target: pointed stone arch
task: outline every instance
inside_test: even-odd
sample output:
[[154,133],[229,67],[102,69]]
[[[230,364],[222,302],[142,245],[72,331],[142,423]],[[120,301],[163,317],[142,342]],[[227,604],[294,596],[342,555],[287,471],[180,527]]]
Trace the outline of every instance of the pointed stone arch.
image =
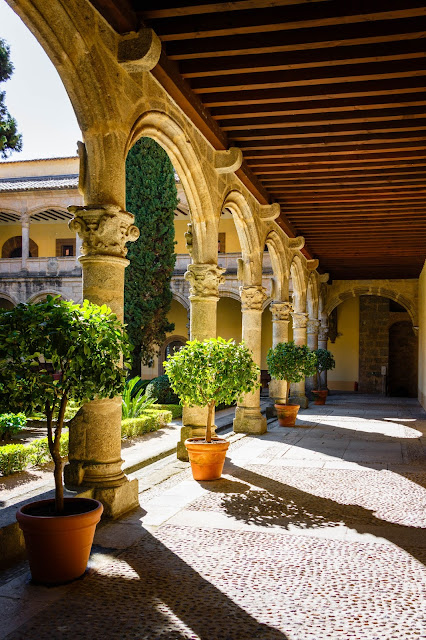
[[279,233],[274,228],[267,233],[264,244],[267,245],[271,261],[273,273],[273,284],[272,299],[279,300],[287,301],[289,298],[289,282],[290,270],[287,256],[285,243]]
[[294,255],[290,265],[290,271],[293,287],[293,307],[295,312],[300,312],[305,313],[306,311],[307,286],[305,270],[303,266],[302,260],[298,255]]

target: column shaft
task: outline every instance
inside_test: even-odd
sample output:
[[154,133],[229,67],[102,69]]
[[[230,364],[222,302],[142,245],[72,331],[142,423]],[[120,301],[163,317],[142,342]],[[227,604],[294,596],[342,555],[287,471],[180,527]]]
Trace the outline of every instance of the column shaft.
[[[261,359],[261,335],[262,313],[263,303],[266,298],[265,289],[261,286],[248,286],[239,288],[242,302],[242,338],[246,345],[252,353],[254,362],[260,367]],[[266,419],[260,412],[260,389],[248,394],[244,395],[243,403],[237,407],[234,422],[234,432],[255,433],[260,434],[266,432],[267,428]]]
[[22,246],[21,261],[21,266],[22,270],[27,270],[27,262],[29,255],[29,229],[30,221],[28,217],[26,217],[21,219],[21,235],[22,241],[21,248]]
[[[64,471],[66,485],[71,488],[88,488],[92,495],[103,503],[106,516],[115,517],[138,505],[137,481],[129,482],[121,468],[121,397],[111,399],[99,399],[83,405],[73,420],[70,431],[69,452],[69,462]],[[107,304],[121,321],[124,313],[124,270],[127,264],[125,243],[137,239],[139,232],[133,224],[134,217],[116,205],[85,207],[70,207],[69,210],[76,215],[70,223],[70,228],[80,234],[82,241],[82,255],[79,260],[82,265],[83,277],[83,298],[98,305]]]
[[[190,283],[190,339],[202,341],[207,339],[216,337],[217,317],[217,303],[219,299],[218,287],[224,280],[223,274],[225,270],[213,264],[190,264],[184,277]],[[184,443],[187,438],[204,436],[207,419],[207,407],[188,407],[184,406],[183,411],[181,438],[177,445],[177,457],[181,460],[188,460],[188,454]]]
[[[319,329],[318,340],[318,348],[324,349],[328,349],[328,325],[327,320],[322,319],[321,324]],[[327,371],[322,371],[320,375],[320,385],[322,389],[327,389]]]
[[[293,312],[291,313],[293,320],[293,331],[294,341],[296,345],[307,345],[307,322],[308,314],[301,312]],[[307,408],[308,404],[308,400],[305,393],[305,379],[292,385],[290,402],[294,404],[299,404],[301,408]]]
[[[307,326],[307,346],[312,350],[316,350],[318,347],[318,332],[320,324],[320,321],[316,319],[309,319]],[[306,391],[309,392],[316,388],[319,383],[316,379],[316,375],[306,378],[305,385]]]
[[[273,302],[270,306],[270,310],[272,314],[272,347],[276,347],[280,343],[288,342],[291,305],[289,302]],[[271,405],[267,407],[267,417],[276,416],[276,411],[273,404],[286,404],[287,388],[287,382],[284,380],[271,379],[269,386],[269,395],[272,400]]]

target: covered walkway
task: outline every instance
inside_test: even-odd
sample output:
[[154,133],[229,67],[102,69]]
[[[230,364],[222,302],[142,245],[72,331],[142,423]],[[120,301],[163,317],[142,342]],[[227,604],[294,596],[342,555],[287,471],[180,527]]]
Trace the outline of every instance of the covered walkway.
[[264,436],[233,434],[224,478],[212,483],[194,483],[187,464],[170,457],[130,475],[139,479],[140,508],[117,521],[103,524],[98,530],[88,575],[74,584],[51,589],[30,585],[27,566],[3,574],[0,592],[0,638],[33,640],[89,638],[97,639],[172,640],[324,640],[401,640],[426,638],[424,610],[426,591],[426,493],[425,452],[426,414],[415,400],[355,395],[333,395],[324,407],[312,406],[300,414],[297,428],[281,428],[272,420]]

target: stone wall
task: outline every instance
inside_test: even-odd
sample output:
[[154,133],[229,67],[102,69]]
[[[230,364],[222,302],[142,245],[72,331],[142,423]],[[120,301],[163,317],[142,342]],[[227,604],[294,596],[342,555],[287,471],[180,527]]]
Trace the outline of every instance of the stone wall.
[[388,386],[388,394],[391,396],[406,397],[417,397],[417,366],[418,368],[417,340],[410,321],[405,320],[394,322],[389,329],[389,363]]
[[360,326],[359,349],[359,393],[384,393],[384,379],[381,373],[381,366],[388,366],[389,339],[388,334],[389,299],[377,296],[360,296]]

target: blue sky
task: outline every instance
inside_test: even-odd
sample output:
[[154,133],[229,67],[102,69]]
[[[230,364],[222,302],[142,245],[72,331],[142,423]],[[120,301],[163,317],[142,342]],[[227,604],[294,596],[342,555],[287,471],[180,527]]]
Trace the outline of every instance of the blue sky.
[[21,153],[13,152],[8,160],[23,160],[76,155],[77,140],[82,137],[69,99],[57,72],[42,48],[21,20],[7,4],[4,0],[0,0],[0,37],[10,45],[12,63],[16,69],[10,80],[0,84],[0,90],[6,92],[6,104],[9,111],[17,121],[19,130],[23,135],[23,149]]

